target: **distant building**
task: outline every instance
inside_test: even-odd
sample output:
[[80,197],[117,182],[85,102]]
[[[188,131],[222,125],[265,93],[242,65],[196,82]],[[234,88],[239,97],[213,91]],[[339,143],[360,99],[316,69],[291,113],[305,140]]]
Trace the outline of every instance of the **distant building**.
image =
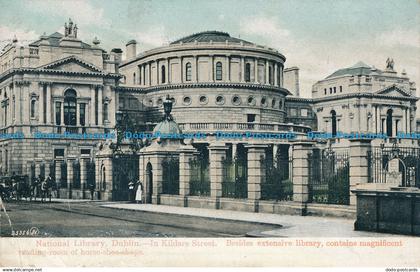
[[382,133],[394,138],[398,132],[416,132],[416,100],[417,102],[415,83],[411,82],[404,71],[400,75],[395,71],[393,61],[388,59],[386,69],[382,70],[370,66],[360,62],[351,67],[338,70],[324,79],[319,81],[313,85],[312,94],[313,108],[317,116],[318,130],[335,134],[339,132],[349,133],[358,132]]

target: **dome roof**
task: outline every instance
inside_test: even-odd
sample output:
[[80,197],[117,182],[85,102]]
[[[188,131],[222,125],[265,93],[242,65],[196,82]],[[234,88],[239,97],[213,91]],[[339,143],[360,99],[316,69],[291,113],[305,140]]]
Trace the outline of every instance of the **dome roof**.
[[195,41],[200,42],[220,42],[237,43],[241,43],[248,45],[252,45],[253,43],[238,38],[232,37],[227,33],[226,32],[216,31],[203,31],[205,32],[201,32],[190,35],[177,40],[171,43],[172,44],[189,43],[194,43]]
[[383,72],[370,66],[360,61],[359,62],[352,66],[347,68],[336,70],[333,74],[329,75],[326,79],[335,77],[351,75],[355,76],[358,75],[369,75],[373,73],[377,74],[381,74]]
[[178,125],[175,121],[166,119],[156,125],[153,131],[153,134],[155,134],[158,132],[162,134],[181,134],[182,132]]

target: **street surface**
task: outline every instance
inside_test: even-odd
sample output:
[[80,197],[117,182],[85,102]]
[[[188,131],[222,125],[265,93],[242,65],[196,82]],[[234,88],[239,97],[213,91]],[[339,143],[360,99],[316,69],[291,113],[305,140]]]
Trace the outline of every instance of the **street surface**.
[[280,228],[280,225],[215,219],[211,218],[192,217],[186,215],[164,214],[140,211],[122,210],[100,207],[105,202],[90,202],[46,203],[21,201],[22,202],[3,202],[7,212],[2,209],[0,215],[0,236],[5,237],[15,236],[30,237],[157,237],[243,237],[249,232],[261,232]]

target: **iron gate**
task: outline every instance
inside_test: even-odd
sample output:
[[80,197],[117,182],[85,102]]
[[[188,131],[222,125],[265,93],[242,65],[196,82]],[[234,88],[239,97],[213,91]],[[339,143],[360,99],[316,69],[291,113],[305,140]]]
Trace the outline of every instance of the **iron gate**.
[[408,187],[415,187],[420,188],[420,149],[416,148],[398,147],[395,143],[392,147],[377,147],[368,152],[368,160],[369,182],[374,183],[396,183],[397,186]]
[[264,182],[261,185],[261,200],[275,200],[279,201],[284,200],[293,200],[293,184],[290,178],[292,170],[293,165],[293,161],[287,157],[285,158],[278,158],[274,164],[271,160],[266,159],[261,161],[261,163],[265,176]]
[[[247,184],[248,173],[247,172],[247,154],[246,150],[242,145],[238,144],[237,147],[237,156],[233,159],[227,155],[227,158],[222,161],[223,169],[222,193],[222,197],[237,198],[247,198],[248,191]],[[230,149],[228,152],[230,153]]]
[[117,154],[112,160],[112,182],[113,186],[112,195],[112,200],[117,201],[125,201],[129,200],[129,190],[128,185],[129,181],[136,182],[139,178],[139,156],[130,154]]
[[163,159],[162,164],[162,171],[163,169],[162,176],[162,193],[164,194],[179,195],[179,158],[174,156],[170,156]]
[[209,166],[209,162],[208,158],[201,154],[189,162],[190,166],[190,195],[203,196],[210,196],[210,185]]
[[313,150],[313,152],[309,154],[308,162],[309,172],[309,201],[319,203],[332,204],[349,205],[350,188],[349,183],[349,157],[347,151],[338,153],[329,149],[325,150]]

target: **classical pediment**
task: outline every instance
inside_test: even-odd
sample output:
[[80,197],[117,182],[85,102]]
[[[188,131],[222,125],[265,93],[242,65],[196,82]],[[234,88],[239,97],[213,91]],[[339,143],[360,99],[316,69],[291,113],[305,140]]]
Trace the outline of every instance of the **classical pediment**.
[[99,68],[94,65],[87,62],[75,56],[72,56],[65,58],[42,66],[37,69],[48,70],[52,70],[70,72],[91,73],[102,73],[103,71]]
[[400,97],[411,97],[410,93],[403,88],[399,87],[395,85],[391,85],[391,86],[386,87],[376,92],[376,94],[383,95],[393,96]]

